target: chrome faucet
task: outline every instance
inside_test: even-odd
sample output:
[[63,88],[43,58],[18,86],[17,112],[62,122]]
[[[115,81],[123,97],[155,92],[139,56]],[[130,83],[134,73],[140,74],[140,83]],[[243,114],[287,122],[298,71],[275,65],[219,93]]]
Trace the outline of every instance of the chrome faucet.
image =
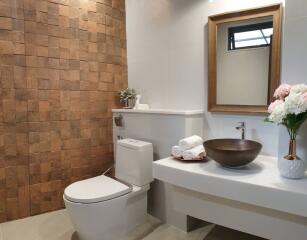
[[236,127],[237,130],[241,130],[242,131],[241,135],[241,139],[244,140],[245,138],[246,125],[245,122],[239,122],[240,125]]

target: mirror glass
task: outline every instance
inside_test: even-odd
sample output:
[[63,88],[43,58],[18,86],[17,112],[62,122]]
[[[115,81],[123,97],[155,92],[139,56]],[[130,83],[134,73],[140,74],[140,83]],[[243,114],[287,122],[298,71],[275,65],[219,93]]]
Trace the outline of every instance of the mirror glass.
[[216,103],[223,105],[245,105],[258,106],[267,105],[269,100],[270,71],[271,67],[272,37],[274,32],[273,25],[273,19],[271,15],[266,17],[223,23],[217,25],[217,35],[216,54],[217,64]]

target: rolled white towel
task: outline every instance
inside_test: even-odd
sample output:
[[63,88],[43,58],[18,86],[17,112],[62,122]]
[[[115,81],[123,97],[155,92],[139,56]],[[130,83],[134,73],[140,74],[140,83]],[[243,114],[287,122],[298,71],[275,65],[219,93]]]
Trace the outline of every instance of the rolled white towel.
[[201,153],[203,153],[205,150],[203,146],[204,145],[200,145],[198,146],[197,146],[191,149],[187,150],[183,152],[183,159],[186,160],[191,160],[195,159],[199,157]]
[[203,140],[200,136],[194,135],[193,136],[185,138],[179,141],[179,146],[183,151],[194,148],[195,147],[203,144]]
[[172,155],[177,158],[181,158],[183,153],[182,149],[178,146],[173,146],[171,150]]

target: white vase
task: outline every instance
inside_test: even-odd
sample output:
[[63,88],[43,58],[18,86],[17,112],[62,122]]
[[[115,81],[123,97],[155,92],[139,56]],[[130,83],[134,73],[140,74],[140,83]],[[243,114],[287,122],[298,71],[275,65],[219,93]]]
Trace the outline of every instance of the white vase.
[[278,168],[281,176],[291,179],[299,179],[304,177],[305,173],[305,166],[306,164],[304,160],[300,160],[296,159],[294,160],[290,160],[283,158],[282,158],[278,160]]
[[304,160],[299,159],[296,154],[296,140],[292,138],[289,142],[289,151],[288,155],[283,158],[279,159],[278,164],[278,168],[280,172],[281,176],[291,179],[299,179],[304,177],[305,173],[306,164]]

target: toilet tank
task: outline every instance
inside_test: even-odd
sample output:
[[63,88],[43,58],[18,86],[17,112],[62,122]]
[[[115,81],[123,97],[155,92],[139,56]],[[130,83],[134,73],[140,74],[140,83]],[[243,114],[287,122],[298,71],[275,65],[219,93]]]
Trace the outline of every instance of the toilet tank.
[[152,174],[153,150],[152,142],[150,143],[138,140],[132,139],[127,138],[127,139],[118,140],[116,148],[116,157],[115,164],[116,162],[115,171],[115,177],[121,180],[137,186],[143,186],[148,184],[153,181]]

